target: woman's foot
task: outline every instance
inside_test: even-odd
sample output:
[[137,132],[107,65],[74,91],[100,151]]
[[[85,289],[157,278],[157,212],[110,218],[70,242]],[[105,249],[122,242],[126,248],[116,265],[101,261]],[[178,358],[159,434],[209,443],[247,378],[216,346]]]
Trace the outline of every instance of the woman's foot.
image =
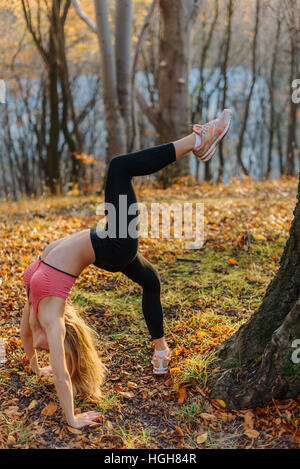
[[168,372],[170,360],[170,352],[168,348],[164,349],[166,350],[157,350],[155,349],[151,363],[152,363],[153,367],[153,373],[156,374],[165,374]]
[[201,161],[206,162],[212,158],[216,151],[217,146],[222,140],[228,132],[230,126],[232,115],[232,111],[229,109],[224,109],[218,118],[207,123],[202,125],[196,124],[193,127],[193,132],[195,135],[195,144],[193,152]]

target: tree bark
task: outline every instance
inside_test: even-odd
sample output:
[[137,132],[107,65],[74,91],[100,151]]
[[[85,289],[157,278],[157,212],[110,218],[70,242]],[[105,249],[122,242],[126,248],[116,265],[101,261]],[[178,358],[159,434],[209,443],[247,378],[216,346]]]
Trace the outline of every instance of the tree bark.
[[118,99],[116,66],[111,34],[108,18],[107,0],[94,0],[96,19],[96,23],[97,35],[99,43],[101,62],[101,68],[100,72],[101,76],[103,95],[107,136],[107,162],[116,155],[126,152],[127,145],[124,121],[121,115]]
[[275,120],[275,105],[274,101],[275,83],[276,66],[278,59],[279,40],[280,36],[281,28],[281,21],[278,17],[277,23],[276,34],[273,52],[272,57],[272,61],[270,78],[269,87],[270,113],[269,135],[268,152],[267,173],[266,177],[269,179],[271,175],[272,165],[272,157],[274,137],[276,124]]
[[[231,40],[232,32],[232,19],[234,11],[234,4],[233,0],[229,0],[227,12],[228,17],[227,21],[227,25],[225,39],[225,49],[224,60],[222,66],[223,85],[222,108],[223,110],[226,106],[228,85],[227,72]],[[222,182],[224,174],[224,159],[223,146],[222,141],[219,146],[219,167],[218,182]]]
[[239,137],[239,141],[237,147],[237,159],[239,163],[244,174],[248,175],[249,171],[244,164],[242,158],[242,153],[244,141],[244,137],[246,132],[248,118],[249,116],[250,104],[252,96],[256,82],[257,76],[257,70],[256,59],[258,35],[259,30],[260,14],[260,0],[256,0],[256,5],[255,26],[253,38],[252,53],[252,80],[249,93],[246,102],[243,121],[241,131]]
[[273,398],[294,398],[300,393],[300,364],[292,361],[293,341],[300,338],[300,210],[300,182],[299,180],[298,193],[298,200],[294,213],[294,218],[290,231],[290,235],[281,258],[280,267],[276,275],[269,285],[260,307],[254,314],[248,323],[242,326],[236,334],[217,348],[217,363],[221,368],[221,374],[212,374],[207,385],[212,389],[211,397],[225,400],[229,409],[236,408],[261,406]]
[[132,0],[116,0],[116,11],[115,34],[115,53],[116,61],[117,83],[117,89],[119,108],[125,124],[126,134],[126,150],[128,151],[130,147],[132,139],[131,101],[131,70],[132,18]]
[[[174,141],[186,135],[188,131],[187,124],[189,121],[189,97],[188,93],[189,71],[190,43],[190,36],[192,25],[197,13],[198,3],[196,0],[160,0],[161,23],[160,54],[159,93],[159,119],[160,123],[159,128],[156,128],[159,143],[165,143],[170,141]],[[189,174],[189,159],[181,159],[175,164],[166,170],[160,172],[159,178],[163,183],[165,188],[175,176],[184,176]]]

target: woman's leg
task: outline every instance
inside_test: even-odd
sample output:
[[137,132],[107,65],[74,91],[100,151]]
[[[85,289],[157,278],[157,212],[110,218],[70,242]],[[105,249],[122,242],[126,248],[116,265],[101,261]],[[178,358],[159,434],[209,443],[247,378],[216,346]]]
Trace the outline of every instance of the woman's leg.
[[163,313],[160,298],[160,293],[161,289],[159,276],[157,271],[152,264],[139,253],[138,253],[132,262],[122,271],[125,275],[143,288],[142,305],[143,312],[148,329],[151,336],[152,340],[161,342],[164,337],[163,320]]
[[[116,221],[116,230],[117,238],[126,239],[130,238],[127,228],[131,220],[137,215],[127,215],[129,207],[137,202],[134,190],[131,181],[134,176],[150,175],[164,168],[193,149],[195,138],[194,133],[188,136],[173,143],[166,144],[146,149],[133,153],[114,157],[111,161],[108,170],[105,191],[105,202],[114,206],[115,210],[114,216]],[[122,225],[120,235],[120,222],[125,213],[127,218],[125,224],[127,227]],[[109,212],[107,218],[107,227],[109,230]],[[122,202],[120,207],[120,196],[124,196]]]

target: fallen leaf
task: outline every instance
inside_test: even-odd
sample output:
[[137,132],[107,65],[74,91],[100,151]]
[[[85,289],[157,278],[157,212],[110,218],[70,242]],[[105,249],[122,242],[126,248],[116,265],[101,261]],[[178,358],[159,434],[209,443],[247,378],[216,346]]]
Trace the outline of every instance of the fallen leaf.
[[184,434],[183,430],[179,427],[175,427],[175,430],[178,435],[182,437],[184,436]]
[[208,437],[208,433],[206,431],[205,433],[198,435],[197,439],[196,440],[197,444],[202,444],[206,441]]
[[226,403],[222,400],[217,399],[216,402],[218,403],[221,408],[226,408]]
[[74,434],[80,434],[82,433],[80,429],[77,429],[73,427],[67,426],[68,431]]
[[9,416],[19,416],[22,414],[19,411],[19,407],[17,406],[10,406],[4,410],[4,413]]
[[252,411],[248,411],[244,414],[243,418],[244,418],[243,426],[245,430],[249,429],[253,429],[254,425],[254,415]]
[[105,426],[108,432],[111,432],[113,429],[113,425],[111,421],[107,420],[106,419]]
[[129,399],[133,397],[134,397],[134,393],[132,392],[124,392],[120,391],[119,394],[123,397],[127,399]]
[[35,408],[37,404],[38,404],[36,400],[35,400],[31,401],[31,402],[28,407],[28,410],[31,410]]
[[258,438],[260,434],[259,433],[257,430],[249,428],[244,431],[244,434],[248,437],[252,439],[254,439]]
[[206,413],[201,413],[200,416],[203,420],[207,420],[207,421],[211,420],[215,420],[218,418],[215,415]]
[[227,264],[229,265],[233,265],[237,264],[237,260],[233,259],[234,258],[230,258],[227,260]]
[[179,393],[178,404],[181,405],[183,404],[186,398],[186,389],[185,387],[181,387],[179,390]]
[[13,435],[8,435],[6,443],[9,445],[14,444],[16,441]]
[[57,405],[55,404],[50,404],[44,408],[41,413],[42,416],[47,417],[51,416],[55,413],[57,409]]

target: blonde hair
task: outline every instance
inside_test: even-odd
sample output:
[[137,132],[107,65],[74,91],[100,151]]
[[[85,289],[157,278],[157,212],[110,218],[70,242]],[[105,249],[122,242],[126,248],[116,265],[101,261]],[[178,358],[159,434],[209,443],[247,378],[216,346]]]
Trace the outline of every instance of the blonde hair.
[[67,364],[71,379],[74,393],[83,394],[87,394],[95,398],[99,398],[102,394],[101,389],[105,376],[106,368],[98,356],[96,348],[96,339],[97,335],[93,329],[87,325],[77,312],[73,304],[67,302],[66,304],[64,317],[66,330],[65,341],[64,341]]

